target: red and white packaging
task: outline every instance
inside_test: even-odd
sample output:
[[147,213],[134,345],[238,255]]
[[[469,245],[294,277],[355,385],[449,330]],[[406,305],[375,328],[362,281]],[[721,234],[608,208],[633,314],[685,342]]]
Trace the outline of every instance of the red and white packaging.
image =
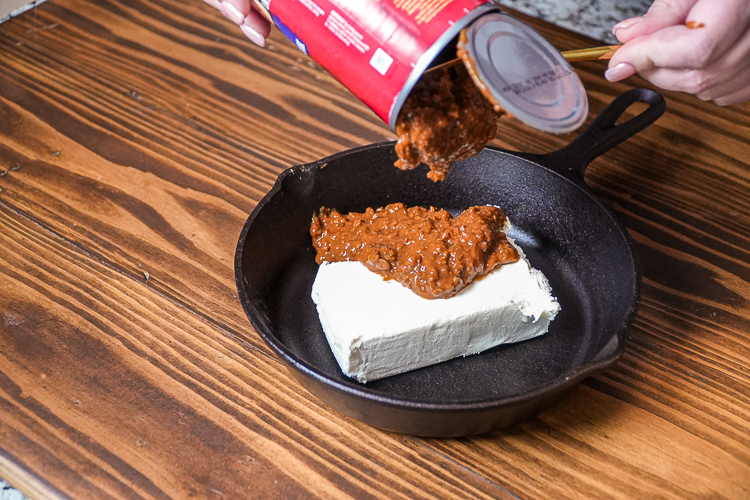
[[500,9],[491,0],[257,0],[266,8],[277,27],[304,52],[324,68],[369,107],[393,129],[400,110],[408,95],[422,74],[448,44],[456,38],[462,29],[481,16]]

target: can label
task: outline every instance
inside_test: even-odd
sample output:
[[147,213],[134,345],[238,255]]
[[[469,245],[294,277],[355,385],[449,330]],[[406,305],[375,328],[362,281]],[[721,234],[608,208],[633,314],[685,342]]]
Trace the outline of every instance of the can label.
[[297,47],[323,67],[393,128],[400,107],[413,86],[434,57],[471,21],[487,11],[497,9],[490,0],[259,0],[267,7],[275,24]]

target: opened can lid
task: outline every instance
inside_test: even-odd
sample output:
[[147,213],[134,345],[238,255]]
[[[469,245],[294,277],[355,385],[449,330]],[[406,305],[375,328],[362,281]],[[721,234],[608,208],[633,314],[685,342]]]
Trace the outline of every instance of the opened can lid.
[[525,123],[542,131],[559,134],[572,131],[582,125],[588,115],[588,101],[584,87],[578,76],[560,52],[532,28],[504,13],[492,13],[481,17],[462,33],[461,43],[474,72],[474,76],[490,95],[506,111]]

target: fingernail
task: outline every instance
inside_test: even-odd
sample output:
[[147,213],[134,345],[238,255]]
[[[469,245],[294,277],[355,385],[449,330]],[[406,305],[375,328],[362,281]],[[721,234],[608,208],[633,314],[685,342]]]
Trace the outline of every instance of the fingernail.
[[219,10],[221,10],[221,2],[218,0],[204,0],[207,4]]
[[249,26],[241,23],[240,27],[243,32],[252,42],[261,47],[265,47],[265,38],[258,32]]
[[639,23],[643,18],[641,17],[637,17],[633,18],[627,19],[616,24],[612,29],[612,34],[616,36],[617,31],[623,29],[627,29]]
[[233,22],[239,25],[243,23],[245,17],[234,5],[224,0],[221,4],[221,10],[224,15]]
[[621,63],[605,71],[604,75],[607,80],[611,82],[616,82],[624,79],[636,73],[636,69],[632,65],[628,63]]

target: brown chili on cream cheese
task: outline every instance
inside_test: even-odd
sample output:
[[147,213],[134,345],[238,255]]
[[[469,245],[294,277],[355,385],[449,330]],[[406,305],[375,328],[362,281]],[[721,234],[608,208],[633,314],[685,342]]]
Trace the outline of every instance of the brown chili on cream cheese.
[[313,218],[310,231],[317,254],[316,262],[360,261],[369,269],[387,278],[396,280],[420,296],[430,299],[451,297],[476,279],[485,275],[501,265],[519,260],[518,252],[509,242],[503,230],[506,220],[502,210],[492,206],[478,206],[467,209],[455,218],[447,211],[433,208],[413,207],[408,208],[401,202],[376,209],[369,208],[363,213],[352,213],[345,215],[324,207]]

